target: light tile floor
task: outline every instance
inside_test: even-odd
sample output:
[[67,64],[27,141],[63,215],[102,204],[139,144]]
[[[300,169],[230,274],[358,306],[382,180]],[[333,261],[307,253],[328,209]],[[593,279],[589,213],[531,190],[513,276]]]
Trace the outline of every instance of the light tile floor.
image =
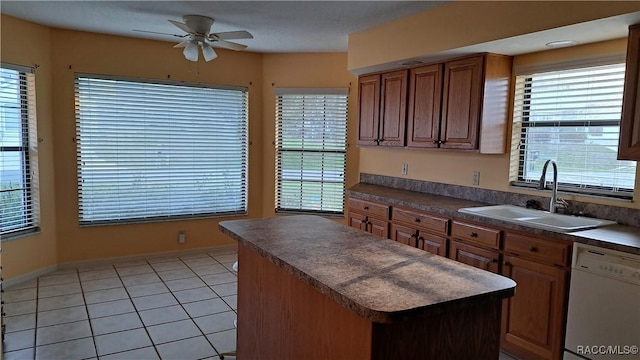
[[219,359],[219,353],[234,350],[236,345],[236,331],[234,327],[237,305],[237,278],[232,266],[238,257],[234,248],[181,256],[151,257],[145,260],[123,261],[106,265],[90,266],[58,271],[6,289],[3,295],[6,330],[3,356],[5,360],[27,359],[31,360],[132,359]]

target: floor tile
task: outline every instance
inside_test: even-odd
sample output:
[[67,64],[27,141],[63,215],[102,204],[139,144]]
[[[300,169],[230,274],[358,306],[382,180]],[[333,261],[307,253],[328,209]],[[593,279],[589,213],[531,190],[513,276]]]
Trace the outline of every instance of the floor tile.
[[179,255],[179,259],[184,260],[182,261],[189,259],[208,258],[211,257],[205,252],[193,252],[195,253],[191,253],[183,255]]
[[166,307],[142,311],[140,311],[139,314],[145,326],[150,326],[170,322],[187,319],[189,317],[182,307],[178,305]]
[[76,306],[80,306],[86,304],[82,293],[75,293],[77,294],[72,294],[53,297],[43,298],[38,301],[38,310],[43,311],[59,309]]
[[143,329],[133,329],[109,334],[101,335],[95,337],[95,343],[98,355],[100,356],[145,347],[152,345],[151,341],[148,336],[146,331]]
[[35,332],[34,328],[29,330],[26,330],[15,332],[5,334],[4,342],[3,347],[3,351],[12,351],[19,350],[27,348],[33,348],[35,340]]
[[14,316],[27,314],[36,312],[36,300],[25,300],[27,301],[13,302],[4,304],[3,309],[6,316]]
[[35,328],[36,322],[36,313],[23,315],[15,316],[9,316],[3,317],[2,322],[5,326],[5,330],[7,333],[11,332],[24,330],[31,329]]
[[197,276],[194,272],[189,269],[177,269],[179,270],[159,271],[158,274],[163,281],[167,281],[186,278],[193,277]]
[[194,320],[203,333],[206,334],[227,330],[235,328],[234,323],[236,316],[235,312],[231,311],[195,318]]
[[84,359],[96,356],[96,351],[93,339],[91,338],[85,338],[63,342],[42,346],[36,348],[36,360],[54,360],[52,359],[77,360]]
[[[38,284],[38,280],[36,277],[35,279],[27,280],[27,281],[4,288],[5,293],[10,290],[18,290],[32,288],[37,288]],[[3,286],[4,287],[4,283]]]
[[94,280],[90,280],[82,281],[82,287],[85,292],[102,290],[115,288],[122,287],[123,285],[119,278],[106,278]]
[[92,336],[92,332],[88,320],[84,320],[82,321],[69,323],[58,325],[42,327],[38,327],[37,332],[37,346],[45,345],[65,341],[78,339]]
[[129,260],[125,260],[119,261],[114,263],[113,266],[118,269],[126,267],[144,265],[148,264],[147,260],[145,259],[131,259]]
[[229,296],[223,296],[222,298],[232,309],[237,310],[237,295],[233,295]]
[[184,308],[191,317],[194,318],[218,313],[227,312],[232,310],[222,299],[218,298],[201,301],[183,304]]
[[184,269],[188,269],[188,268],[182,261],[178,260],[174,261],[166,262],[155,263],[150,266],[152,266],[154,270],[159,272],[162,271],[175,270]]
[[154,344],[156,345],[173,341],[185,339],[202,335],[202,334],[198,328],[191,319],[184,320],[147,327],[147,330]]
[[101,290],[93,291],[84,293],[86,304],[93,304],[111,301],[117,300],[128,299],[128,295],[123,286],[118,288],[116,288]]
[[3,355],[3,359],[6,360],[33,360],[34,356],[35,348],[26,348],[28,349],[16,350],[18,351],[5,352]]
[[194,267],[191,268],[193,272],[200,276],[215,274],[224,273],[228,272],[229,270],[222,265],[218,263],[214,264],[216,265],[210,265]]
[[38,312],[38,326],[46,326],[55,325],[83,320],[88,319],[86,308],[83,306],[77,306],[68,308],[53,310]]
[[149,264],[156,264],[166,262],[172,262],[179,261],[179,260],[178,256],[161,256],[159,257],[152,257],[148,259],[147,260]]
[[217,261],[212,258],[207,256],[207,257],[191,259],[184,259],[182,260],[185,264],[191,268],[196,267],[212,265],[217,265],[218,263]]
[[52,297],[65,295],[77,293],[81,293],[82,291],[81,287],[79,282],[75,283],[65,284],[46,286],[39,286],[38,291],[38,298]]
[[225,255],[232,254],[237,256],[237,247],[235,246],[226,248],[222,249],[215,249],[209,252],[208,254],[213,257],[221,255]]
[[196,288],[201,287],[205,287],[206,285],[200,278],[196,277],[182,279],[167,281],[165,283],[166,285],[172,292],[177,291]]
[[227,352],[236,350],[236,329],[230,329],[232,330],[227,330],[210,334],[206,336],[216,349],[218,353]]
[[130,299],[124,299],[122,300],[118,300],[87,305],[87,308],[90,318],[97,318],[106,316],[115,315],[132,312],[136,311]]
[[186,339],[159,345],[156,347],[162,359],[170,359],[193,360],[204,358],[217,355],[213,348],[204,336],[200,336],[194,338]]
[[137,297],[132,299],[136,309],[139,311],[142,311],[151,309],[164,307],[173,305],[177,305],[178,303],[173,295],[169,293],[163,293],[165,294],[160,294],[141,297]]
[[181,304],[192,302],[215,298],[219,296],[210,289],[206,287],[202,287],[200,288],[190,289],[186,290],[174,291],[173,294],[178,300]]
[[37,288],[26,288],[28,289],[5,290],[2,296],[2,300],[6,303],[16,302],[28,300],[35,300],[37,296]]
[[219,262],[221,263],[234,262],[238,260],[238,256],[234,253],[230,253],[230,254],[217,255],[213,255],[213,258]]
[[141,274],[128,276],[122,276],[121,279],[125,286],[133,286],[137,285],[153,283],[161,281],[159,277],[154,273],[149,273],[145,274]]
[[155,271],[147,264],[142,264],[144,265],[140,265],[125,267],[118,267],[117,269],[117,273],[121,276],[127,276],[141,274],[149,273],[153,273]]
[[77,267],[77,271],[81,274],[83,272],[84,272],[113,269],[113,265],[108,263],[98,263],[94,264],[82,265]]
[[158,360],[160,359],[154,347],[147,347],[113,354],[100,357],[100,360],[131,360],[135,359],[140,360]]
[[202,280],[208,285],[212,286],[226,283],[237,282],[237,277],[233,274],[228,271],[224,273],[223,273],[201,276]]
[[129,330],[144,327],[137,313],[126,313],[122,314],[116,315],[93,319],[90,320],[94,335],[99,335],[126,330]]
[[78,274],[74,270],[74,272],[63,274],[44,276],[39,277],[39,286],[46,286],[73,283],[79,282]]
[[126,288],[129,294],[132,298],[135,297],[154,295],[169,292],[169,289],[161,281],[156,283],[128,286]]
[[97,270],[82,272],[79,273],[80,280],[84,282],[85,281],[97,280],[102,279],[119,277],[117,273],[113,267],[108,267],[110,268]]
[[209,287],[219,296],[223,296],[236,295],[237,293],[237,282],[230,282],[232,283],[226,283],[217,285],[213,285]]

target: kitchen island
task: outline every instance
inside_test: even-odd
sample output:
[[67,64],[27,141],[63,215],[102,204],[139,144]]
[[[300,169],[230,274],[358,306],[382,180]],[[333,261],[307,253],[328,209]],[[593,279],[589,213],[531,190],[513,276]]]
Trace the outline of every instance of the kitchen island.
[[266,219],[226,221],[220,223],[221,231],[239,242],[238,319],[237,351],[240,359],[499,359],[500,322],[502,299],[513,295],[516,284],[512,280],[354,229],[322,217],[301,215]]

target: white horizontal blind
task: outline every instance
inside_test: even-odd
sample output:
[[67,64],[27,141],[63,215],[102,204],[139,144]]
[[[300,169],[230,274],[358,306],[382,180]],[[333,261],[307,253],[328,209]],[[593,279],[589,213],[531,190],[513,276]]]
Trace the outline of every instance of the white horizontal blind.
[[347,89],[278,89],[276,117],[276,175],[276,212],[303,212],[329,214],[344,214],[347,108],[348,102]]
[[35,88],[35,76],[32,69],[3,63],[0,72],[0,195],[1,202],[0,217],[0,235],[5,236],[25,232],[37,230],[39,223],[39,214],[37,180],[37,142]]
[[160,83],[76,75],[76,123],[78,182],[80,224],[168,219],[245,213],[247,204],[248,101],[246,88],[219,88],[173,83]]
[[631,197],[634,188],[636,162],[617,160],[625,64],[614,64],[522,75],[517,77],[516,85],[514,115],[514,143],[511,167],[512,176],[521,184],[538,183],[544,162],[549,159],[556,161],[559,170],[558,177],[559,186],[562,190],[583,193],[619,197]]

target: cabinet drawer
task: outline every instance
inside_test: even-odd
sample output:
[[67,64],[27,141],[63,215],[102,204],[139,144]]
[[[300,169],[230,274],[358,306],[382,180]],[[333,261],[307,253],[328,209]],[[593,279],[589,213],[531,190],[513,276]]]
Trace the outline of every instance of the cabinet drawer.
[[402,222],[418,229],[423,229],[432,231],[444,235],[448,234],[448,219],[425,213],[408,210],[405,209],[393,208],[392,213],[392,220],[395,222]]
[[349,208],[360,212],[369,215],[378,217],[387,220],[389,219],[389,206],[365,200],[356,199],[350,198],[348,202]]
[[570,244],[557,241],[552,241],[509,233],[505,235],[505,243],[504,247],[505,251],[514,254],[536,260],[539,260],[547,263],[560,265],[564,266],[568,265],[570,257]]
[[472,242],[478,244],[498,249],[500,245],[500,230],[493,229],[467,223],[456,221],[454,221],[452,226],[451,235],[452,237]]

